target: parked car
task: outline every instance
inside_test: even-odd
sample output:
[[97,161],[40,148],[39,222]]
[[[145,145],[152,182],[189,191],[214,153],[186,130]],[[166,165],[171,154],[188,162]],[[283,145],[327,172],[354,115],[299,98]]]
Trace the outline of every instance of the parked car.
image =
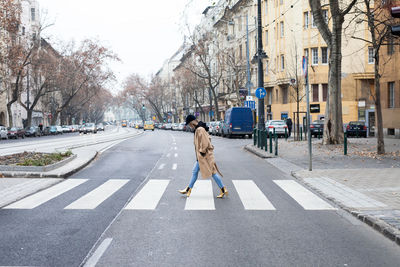
[[84,134],[91,133],[97,133],[97,128],[95,124],[93,123],[86,123],[83,128],[83,130],[82,130]]
[[8,137],[8,132],[6,127],[4,126],[0,126],[0,139],[7,139]]
[[313,136],[317,137],[319,135],[323,136],[324,122],[323,120],[315,120],[310,124],[310,128],[311,136]]
[[288,128],[284,120],[270,120],[266,122],[265,129],[266,127],[268,138],[271,134],[273,137],[274,131],[275,128],[275,133],[278,137],[285,136],[285,133],[288,134]]
[[347,137],[348,136],[365,137],[366,139],[367,135],[367,128],[364,121],[350,121],[346,128]]
[[171,123],[167,123],[165,126],[165,130],[171,130],[172,128],[172,124]]
[[63,126],[62,127],[63,133],[68,133],[72,132],[72,128],[69,126],[65,125]]
[[220,135],[221,121],[216,121],[212,124],[212,128],[211,133],[212,135],[216,135],[216,136]]
[[185,127],[185,123],[180,123],[178,127],[178,129],[179,131],[183,131]]
[[23,128],[11,127],[12,128],[8,128],[8,134],[7,132],[8,138],[8,139],[15,138],[13,139],[18,139],[19,137],[24,138],[25,136],[25,132]]
[[175,131],[179,130],[179,124],[177,123],[173,123],[171,127],[172,130]]
[[53,125],[54,126],[50,126],[48,131],[50,135],[55,135],[59,134],[58,129],[57,131],[57,126]]
[[56,126],[57,132],[59,134],[63,134],[64,132],[63,128],[61,127],[63,126]]
[[235,136],[240,136],[244,137],[245,135],[252,136],[254,123],[253,122],[253,115],[251,109],[247,107],[234,107],[227,110],[225,114],[225,119],[222,125],[222,136],[226,136],[230,137]]
[[97,130],[100,131],[104,131],[105,130],[104,127],[103,123],[99,123],[97,126]]
[[72,132],[78,132],[79,130],[79,125],[72,125]]
[[39,128],[39,127],[32,126],[30,127],[25,128],[25,136],[30,137],[39,137],[41,136],[41,132]]

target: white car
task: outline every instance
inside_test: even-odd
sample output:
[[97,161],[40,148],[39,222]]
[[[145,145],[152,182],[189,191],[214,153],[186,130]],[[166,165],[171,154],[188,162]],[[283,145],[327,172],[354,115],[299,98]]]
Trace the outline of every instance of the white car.
[[6,127],[4,126],[0,126],[0,139],[8,139],[8,134],[7,136],[8,131]]
[[179,130],[179,124],[177,123],[173,123],[172,126],[172,130],[175,131]]
[[282,120],[269,120],[271,121],[267,121],[265,127],[268,132],[268,136],[272,135],[273,137],[274,133],[274,129],[275,131],[275,133],[278,137],[281,136],[285,137],[285,133],[288,134],[288,131],[286,123]]
[[184,129],[185,123],[180,123],[178,127],[178,130],[183,131]]
[[60,126],[56,126],[57,132],[57,134],[63,134],[64,132],[62,127]]

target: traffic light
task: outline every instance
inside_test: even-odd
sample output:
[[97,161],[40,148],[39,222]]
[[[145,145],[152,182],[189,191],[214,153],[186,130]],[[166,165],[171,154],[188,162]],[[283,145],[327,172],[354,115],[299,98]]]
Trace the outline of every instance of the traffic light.
[[[400,18],[400,6],[396,6],[391,8],[391,14],[393,18]],[[391,26],[391,32],[393,35],[400,36],[400,24],[396,25]]]

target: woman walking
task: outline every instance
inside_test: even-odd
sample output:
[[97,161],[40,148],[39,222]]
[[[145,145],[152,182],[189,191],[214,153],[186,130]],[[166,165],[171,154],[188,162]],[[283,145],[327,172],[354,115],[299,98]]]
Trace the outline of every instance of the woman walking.
[[215,162],[213,150],[215,149],[211,143],[210,138],[208,134],[208,128],[204,122],[197,120],[195,116],[189,114],[186,118],[186,125],[190,127],[195,130],[194,144],[195,148],[196,160],[192,172],[192,177],[188,187],[185,189],[178,191],[182,194],[186,194],[187,197],[189,197],[192,189],[197,179],[199,171],[201,172],[203,178],[208,178],[212,176],[215,181],[219,187],[221,192],[216,198],[222,198],[226,195],[228,195],[228,192],[222,182],[220,175],[222,176]]

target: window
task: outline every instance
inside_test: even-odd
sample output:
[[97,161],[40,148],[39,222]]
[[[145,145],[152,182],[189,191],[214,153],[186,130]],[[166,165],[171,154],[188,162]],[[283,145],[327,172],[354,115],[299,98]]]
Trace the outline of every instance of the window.
[[22,27],[22,35],[25,35],[25,27]]
[[395,87],[394,86],[394,82],[389,82],[388,85],[388,108],[394,108],[395,106],[394,99],[395,101],[394,95],[394,91]]
[[283,71],[285,68],[285,64],[284,55],[281,55],[281,70]]
[[328,91],[328,84],[322,84],[323,102],[324,101],[328,100],[327,99]]
[[266,0],[265,3],[265,11],[267,17],[268,15],[268,1]]
[[278,89],[275,90],[275,96],[277,104],[279,100]]
[[283,5],[283,0],[280,0],[280,5]]
[[280,36],[281,38],[284,37],[284,22],[280,22]]
[[311,48],[312,54],[312,65],[318,65],[318,48]]
[[269,39],[269,34],[268,29],[265,34],[266,38],[265,36],[266,40],[265,38],[266,44],[267,45],[268,45]]
[[327,47],[322,47],[321,50],[322,57],[321,59],[321,63],[324,64],[328,64],[328,52]]
[[322,10],[322,15],[326,23],[328,24],[329,19],[328,14],[328,10]]
[[392,55],[393,54],[395,50],[393,38],[391,36],[388,41],[387,52],[388,55]]
[[31,20],[34,21],[35,21],[36,18],[35,17],[36,13],[35,15],[35,8],[31,8]]
[[319,88],[318,84],[313,84],[312,87],[312,94],[313,102],[319,102]]
[[309,26],[309,12],[304,12],[304,27],[306,30]]
[[374,51],[373,47],[368,47],[368,62],[369,64],[373,64],[374,62]]
[[314,17],[311,13],[312,27],[312,28],[316,28],[315,19],[314,21]]

